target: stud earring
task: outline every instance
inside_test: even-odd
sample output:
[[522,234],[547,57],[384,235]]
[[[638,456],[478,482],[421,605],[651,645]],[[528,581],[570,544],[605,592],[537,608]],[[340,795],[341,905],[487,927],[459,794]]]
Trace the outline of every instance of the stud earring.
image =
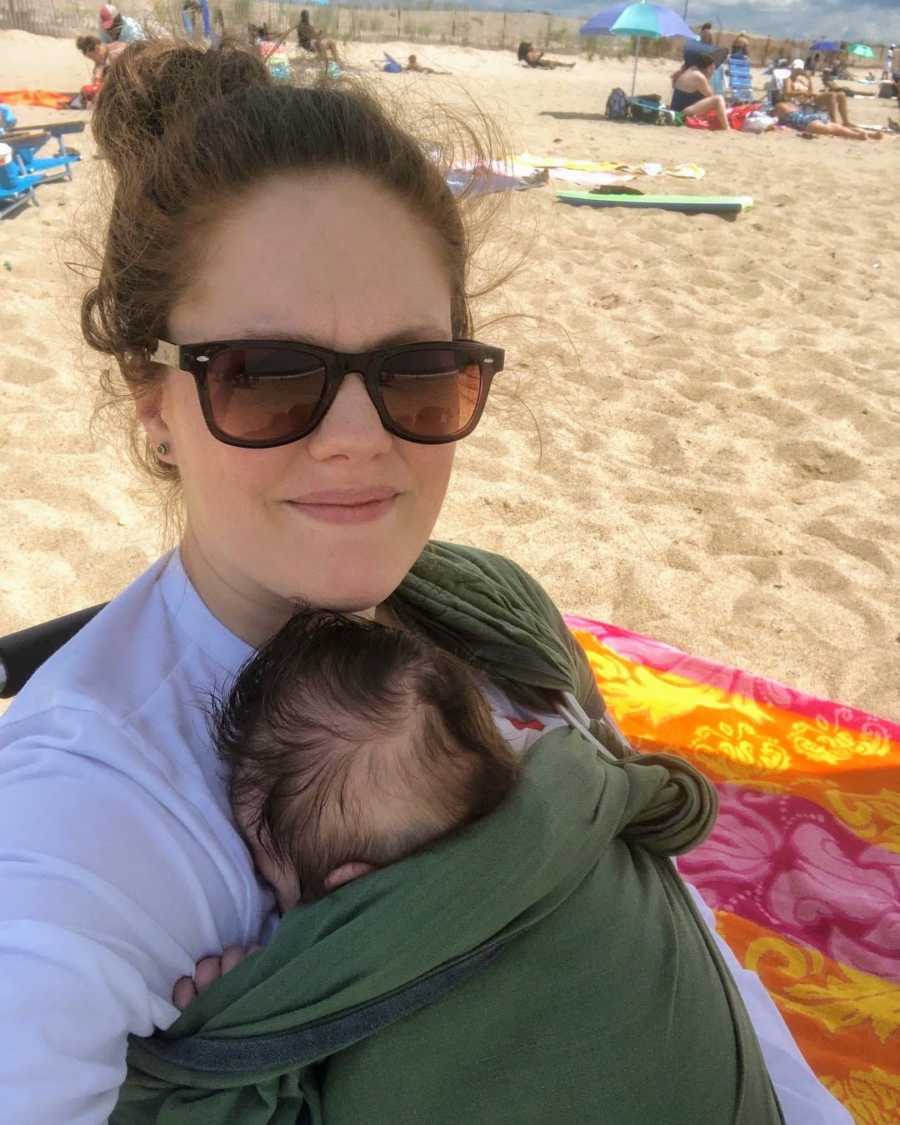
[[158,444],[156,448],[157,454],[162,457],[169,453],[170,447],[167,442],[163,441]]

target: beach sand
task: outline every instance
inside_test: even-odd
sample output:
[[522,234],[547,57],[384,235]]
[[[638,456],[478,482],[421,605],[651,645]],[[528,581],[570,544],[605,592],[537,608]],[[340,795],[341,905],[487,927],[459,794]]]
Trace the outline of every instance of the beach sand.
[[[630,87],[630,64],[579,60],[574,71],[526,71],[510,53],[386,42],[348,47],[348,57],[386,91],[464,104],[468,92],[501,121],[514,151],[596,160],[701,164],[707,175],[699,182],[642,177],[632,182],[646,192],[753,195],[755,208],[732,222],[714,216],[574,208],[555,202],[552,186],[512,195],[489,249],[499,264],[511,247],[528,249],[528,263],[478,311],[526,314],[480,333],[508,350],[507,366],[480,428],[458,451],[456,476],[436,534],[509,554],[542,581],[562,609],[649,634],[691,652],[775,678],[801,689],[900,720],[900,224],[896,213],[900,144],[803,139],[789,132],[758,137],[609,123],[601,117],[612,86]],[[89,131],[74,140],[85,157],[72,181],[40,187],[40,203],[0,225],[3,354],[0,360],[0,512],[0,632],[110,598],[161,550],[158,511],[115,445],[89,427],[99,360],[79,342],[78,299],[85,282],[64,265],[89,261],[72,236],[91,232],[99,164]],[[5,88],[75,89],[90,72],[71,42],[2,31],[0,67]],[[380,74],[368,63],[382,51],[454,72],[451,78]],[[666,94],[671,63],[641,63],[638,92]],[[859,123],[882,124],[897,105],[858,97],[850,107]],[[16,107],[20,123],[88,116]]]

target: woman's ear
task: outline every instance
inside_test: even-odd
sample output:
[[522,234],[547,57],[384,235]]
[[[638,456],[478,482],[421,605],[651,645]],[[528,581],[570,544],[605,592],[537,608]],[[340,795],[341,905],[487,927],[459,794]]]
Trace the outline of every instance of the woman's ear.
[[162,443],[171,447],[171,435],[164,419],[163,412],[164,389],[162,380],[148,388],[142,390],[135,396],[135,409],[137,418],[147,437],[148,444],[156,450]]

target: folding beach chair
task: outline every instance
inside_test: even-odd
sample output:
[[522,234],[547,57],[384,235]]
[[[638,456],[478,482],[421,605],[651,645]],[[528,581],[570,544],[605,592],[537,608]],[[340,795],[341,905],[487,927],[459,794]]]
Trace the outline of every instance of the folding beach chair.
[[43,173],[25,173],[15,159],[11,163],[0,164],[0,218],[11,216],[24,206],[38,203],[34,190],[36,186],[44,181]]
[[730,104],[739,104],[753,101],[753,95],[750,59],[744,56],[730,56],[727,61],[729,100]]
[[[63,136],[84,131],[84,122],[69,122],[12,130],[0,136],[0,140],[12,146],[22,170],[25,174],[44,173],[47,180],[61,178],[72,179],[71,165],[82,158],[76,150],[66,147]],[[58,148],[57,155],[39,157],[36,153],[52,138],[56,140]]]

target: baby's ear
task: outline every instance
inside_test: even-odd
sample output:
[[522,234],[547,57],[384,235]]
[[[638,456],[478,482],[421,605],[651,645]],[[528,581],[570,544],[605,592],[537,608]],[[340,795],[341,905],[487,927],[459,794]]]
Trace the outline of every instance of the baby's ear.
[[340,866],[332,871],[326,876],[324,884],[327,891],[331,891],[357,878],[378,870],[374,865],[361,862],[350,862]]

